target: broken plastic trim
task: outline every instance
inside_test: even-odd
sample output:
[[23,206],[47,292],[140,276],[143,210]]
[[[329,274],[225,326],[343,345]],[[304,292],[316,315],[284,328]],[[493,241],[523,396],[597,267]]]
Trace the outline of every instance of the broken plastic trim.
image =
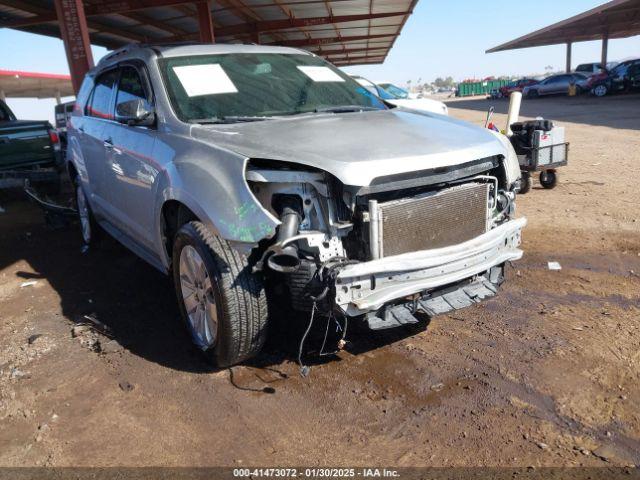
[[488,232],[468,241],[452,246],[403,254],[341,267],[336,278],[336,289],[335,304],[347,315],[354,316],[376,310],[388,302],[410,295],[457,282],[486,271],[499,264],[521,258],[523,253],[519,248],[521,231],[527,222],[526,217],[506,222]]

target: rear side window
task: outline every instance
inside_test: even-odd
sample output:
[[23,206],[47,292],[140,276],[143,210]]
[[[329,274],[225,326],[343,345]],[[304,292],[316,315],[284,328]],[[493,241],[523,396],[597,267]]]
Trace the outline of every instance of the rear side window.
[[630,67],[629,66],[628,72],[627,70],[628,75],[633,76],[640,74],[640,63],[636,64],[635,64]]
[[147,98],[141,78],[137,70],[133,67],[129,66],[122,67],[116,102],[116,106],[125,102],[138,99],[146,100]]
[[87,113],[89,116],[107,119],[112,119],[111,104],[112,94],[117,78],[117,70],[111,70],[104,73],[97,78],[95,84],[87,109]]

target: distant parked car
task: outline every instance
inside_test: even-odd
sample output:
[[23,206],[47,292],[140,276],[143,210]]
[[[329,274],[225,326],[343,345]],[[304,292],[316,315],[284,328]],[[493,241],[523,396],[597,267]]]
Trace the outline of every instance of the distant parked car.
[[583,73],[589,75],[602,73],[612,69],[619,64],[616,62],[607,62],[604,68],[600,62],[594,62],[588,63],[581,64],[576,67],[575,72]]
[[411,98],[410,92],[389,82],[380,82],[376,84],[378,87],[383,89],[395,97],[399,99],[406,99]]
[[353,76],[354,80],[370,92],[389,103],[396,106],[403,107],[419,111],[436,113],[448,115],[448,107],[442,102],[436,100],[424,98],[410,98],[407,91],[389,83],[384,83],[376,84],[360,76]]
[[640,88],[640,62],[629,67],[627,74],[628,80],[628,86],[632,89],[636,89]]
[[606,68],[603,68],[601,63],[596,62],[594,63],[587,63],[581,64],[576,67],[575,72],[584,73],[590,75],[599,73],[606,70]]
[[514,92],[522,92],[525,87],[533,85],[539,83],[540,80],[535,78],[522,78],[499,88],[493,93],[492,91],[492,96],[496,98],[507,98]]
[[588,77],[581,73],[571,73],[569,74],[561,74],[550,76],[536,84],[528,86],[523,89],[523,95],[529,98],[536,98],[543,95],[564,94],[568,94],[570,85],[575,83],[578,93],[589,90],[587,86]]
[[640,64],[640,59],[634,59],[622,62],[609,71],[599,74],[591,76],[587,84],[587,89],[596,96],[601,97],[611,93],[627,90],[633,87],[629,73],[634,71],[637,77],[636,65]]
[[75,103],[75,101],[71,101],[65,103],[57,104],[54,109],[55,117],[55,127],[59,137],[61,146],[62,156],[65,159],[67,144],[67,124],[71,117]]

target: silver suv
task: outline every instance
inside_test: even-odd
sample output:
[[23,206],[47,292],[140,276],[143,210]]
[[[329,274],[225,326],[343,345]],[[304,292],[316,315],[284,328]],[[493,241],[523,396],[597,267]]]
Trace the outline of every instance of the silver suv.
[[123,48],[107,56],[88,74],[79,93],[68,131],[68,167],[75,184],[83,241],[90,246],[104,230],[155,267],[173,277],[181,314],[195,344],[220,366],[232,365],[259,352],[276,306],[313,315],[361,321],[374,330],[416,322],[416,312],[435,315],[472,304],[493,295],[503,279],[504,263],[521,258],[520,235],[526,219],[514,219],[515,200],[520,174],[517,158],[506,137],[443,115],[405,110],[388,105],[342,72],[310,52],[281,47],[234,45],[137,46]]

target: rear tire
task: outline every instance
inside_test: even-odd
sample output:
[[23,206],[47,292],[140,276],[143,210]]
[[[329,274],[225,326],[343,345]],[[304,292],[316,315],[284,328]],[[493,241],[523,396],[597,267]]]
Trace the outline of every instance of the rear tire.
[[99,242],[102,235],[101,227],[98,224],[94,216],[81,184],[76,178],[74,182],[75,188],[75,206],[78,213],[78,217],[81,235],[84,245],[89,246],[94,246]]
[[546,171],[542,171],[539,178],[540,184],[546,189],[554,189],[557,184],[558,174],[554,171],[548,170]]
[[182,318],[196,346],[204,353],[208,360],[219,367],[228,367],[256,355],[261,349],[266,338],[267,328],[267,301],[260,279],[252,273],[246,258],[234,249],[224,240],[213,234],[200,222],[193,221],[184,225],[177,233],[174,240],[172,261],[174,285]]

